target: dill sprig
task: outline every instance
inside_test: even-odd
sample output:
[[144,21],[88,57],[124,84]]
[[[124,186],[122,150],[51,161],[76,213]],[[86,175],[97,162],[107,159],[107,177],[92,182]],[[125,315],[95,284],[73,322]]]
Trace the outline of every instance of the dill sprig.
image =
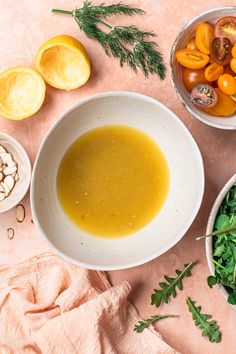
[[140,30],[138,27],[132,25],[128,26],[112,26],[104,21],[110,16],[123,14],[128,16],[144,14],[144,11],[138,8],[120,3],[109,5],[100,4],[95,6],[91,1],[86,0],[81,8],[70,11],[58,9],[53,9],[52,12],[64,14],[73,16],[79,26],[80,30],[84,32],[86,36],[99,42],[108,56],[112,56],[119,59],[121,67],[126,63],[130,68],[136,72],[141,69],[146,78],[150,74],[157,74],[162,80],[165,78],[166,68],[163,62],[162,55],[158,49],[158,44],[153,40],[148,40],[157,36],[154,32],[148,32]]

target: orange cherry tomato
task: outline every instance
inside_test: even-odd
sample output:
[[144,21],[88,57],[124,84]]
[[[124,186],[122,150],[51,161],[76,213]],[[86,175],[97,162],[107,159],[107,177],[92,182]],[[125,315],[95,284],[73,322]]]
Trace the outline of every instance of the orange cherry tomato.
[[185,67],[192,69],[198,69],[203,68],[207,64],[209,60],[209,56],[205,54],[200,52],[200,51],[187,48],[183,49],[182,49],[176,52],[176,58],[179,63]]
[[218,98],[218,100],[215,106],[211,107],[205,107],[204,110],[207,113],[211,115],[218,116],[225,116],[227,117],[233,115],[236,111],[236,102],[233,101],[229,96],[224,94],[219,88],[216,88],[215,90],[217,94]]
[[234,59],[235,58],[236,60],[236,44],[234,44],[233,49],[232,47],[231,53]]
[[207,66],[204,73],[206,80],[207,80],[211,82],[216,80],[223,74],[224,70],[223,66],[216,63],[212,63],[211,65]]
[[234,58],[232,58],[230,62],[230,67],[233,72],[234,77],[235,76],[236,70],[236,59]]
[[186,48],[196,50],[198,49],[196,45],[196,43],[195,38],[192,38],[188,43],[186,47]]
[[210,24],[206,23],[201,23],[197,26],[196,33],[196,45],[199,50],[203,53],[206,54],[210,54],[210,52],[211,44],[214,38],[214,30],[212,26]]
[[191,92],[194,86],[195,86],[199,83],[208,83],[204,75],[204,68],[200,69],[194,69],[184,68],[182,77],[184,85],[189,92]]
[[228,74],[224,74],[220,76],[218,80],[218,86],[221,91],[227,95],[229,95],[230,96],[235,94],[236,92],[236,81],[234,77]]

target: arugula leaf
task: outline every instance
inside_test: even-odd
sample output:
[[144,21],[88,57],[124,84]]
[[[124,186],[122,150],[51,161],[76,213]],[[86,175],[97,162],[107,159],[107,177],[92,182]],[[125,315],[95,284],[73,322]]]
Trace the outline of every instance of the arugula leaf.
[[215,231],[211,234],[214,236],[213,243],[213,261],[215,265],[215,276],[208,277],[208,285],[211,287],[218,283],[226,287],[227,291],[229,292],[228,301],[231,304],[236,304],[236,182],[233,187],[229,191],[226,196],[221,205],[215,222],[214,229]]
[[211,320],[209,320],[212,316],[208,314],[202,314],[201,311],[201,307],[199,306],[200,307],[195,306],[196,302],[197,301],[192,301],[189,297],[186,299],[186,303],[188,306],[189,311],[192,315],[192,319],[193,319],[195,323],[195,326],[199,327],[202,331],[202,336],[207,336],[209,340],[213,343],[213,342],[217,343],[221,341],[221,332],[219,331],[219,327],[216,322],[217,321]]
[[212,288],[216,283],[217,285],[217,278],[213,276],[208,276],[207,281],[209,287]]
[[136,324],[133,330],[139,333],[140,332],[141,332],[151,324],[159,320],[172,317],[172,318],[176,317],[180,317],[176,315],[155,315],[157,316],[152,316],[148,319],[143,321],[139,321],[138,324]]
[[154,293],[151,296],[151,304],[157,306],[155,307],[159,307],[162,302],[168,303],[170,295],[171,296],[176,297],[176,286],[181,290],[183,289],[182,280],[184,277],[188,277],[192,274],[190,272],[191,268],[198,262],[192,262],[184,265],[184,269],[182,271],[178,270],[175,271],[178,277],[174,278],[165,275],[164,277],[167,282],[160,282],[159,284],[160,288],[158,289],[154,289]]
[[227,302],[233,305],[236,305],[236,291],[234,290],[228,297],[227,301],[229,301]]
[[222,214],[220,215],[219,215],[215,222],[215,229],[218,230],[222,230],[228,227],[229,225],[229,216],[225,215],[227,214]]

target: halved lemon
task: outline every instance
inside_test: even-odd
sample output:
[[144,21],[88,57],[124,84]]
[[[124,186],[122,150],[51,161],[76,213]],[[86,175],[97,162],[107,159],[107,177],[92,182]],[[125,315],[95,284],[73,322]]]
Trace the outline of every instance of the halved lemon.
[[81,43],[76,39],[67,35],[60,35],[50,39],[41,45],[36,55],[35,62],[35,67],[37,71],[49,85],[59,89],[68,90],[75,89],[85,84],[89,78],[90,74],[90,61],[85,49]]
[[31,116],[37,112],[43,104],[45,96],[46,86],[44,81],[40,75],[34,70],[26,67],[16,66],[18,67],[12,67],[0,73],[0,115],[8,119],[13,120],[21,120]]

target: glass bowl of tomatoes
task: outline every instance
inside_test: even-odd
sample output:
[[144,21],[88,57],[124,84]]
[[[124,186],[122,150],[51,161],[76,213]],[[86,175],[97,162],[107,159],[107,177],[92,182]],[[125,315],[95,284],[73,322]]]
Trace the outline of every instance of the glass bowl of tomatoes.
[[172,82],[179,98],[187,110],[195,117],[206,124],[221,129],[236,130],[236,6],[231,7],[223,7],[210,10],[199,15],[184,26],[175,40],[171,50],[170,62]]

